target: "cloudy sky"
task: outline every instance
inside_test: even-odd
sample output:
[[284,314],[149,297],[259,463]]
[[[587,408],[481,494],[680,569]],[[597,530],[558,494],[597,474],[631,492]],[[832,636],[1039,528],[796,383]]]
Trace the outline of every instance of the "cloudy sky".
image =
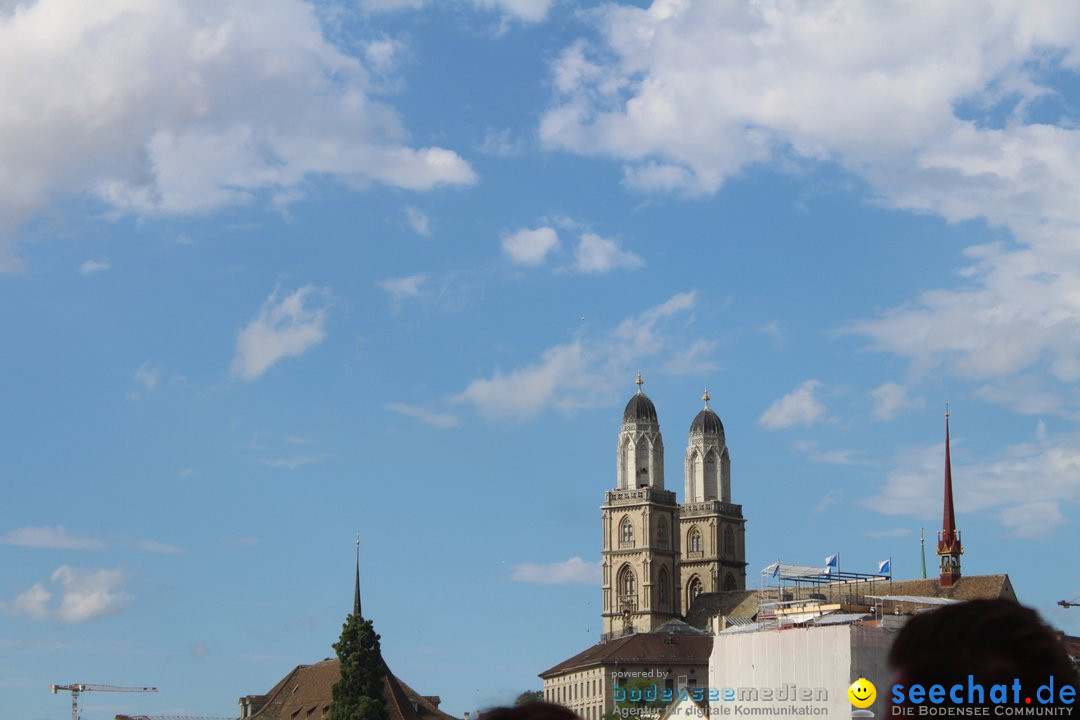
[[919,527],[939,528],[945,403],[951,402],[954,472],[966,574],[1009,572],[1020,597],[1061,628],[1080,635],[1080,613],[1053,607],[1080,594],[1080,201],[1080,6],[1070,2],[622,2],[585,6],[565,0],[157,0],[0,0],[0,478],[0,700],[7,720],[57,720],[69,711],[49,683],[158,685],[158,695],[86,694],[85,720],[120,713],[232,715],[238,696],[266,691],[294,665],[327,657],[351,602],[353,537],[361,532],[364,602],[395,672],[457,715],[540,686],[536,674],[599,639],[599,506],[614,481],[619,414],[641,370],[665,431],[669,485],[680,493],[686,433],[707,385],[728,433],[734,497],[748,517],[749,584],[773,560],[812,565],[839,551],[843,568],[870,570],[890,556],[898,577],[919,575]]

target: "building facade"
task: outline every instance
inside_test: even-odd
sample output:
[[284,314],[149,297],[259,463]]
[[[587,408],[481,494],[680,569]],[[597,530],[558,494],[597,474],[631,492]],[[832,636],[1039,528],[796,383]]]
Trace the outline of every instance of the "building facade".
[[684,463],[684,503],[678,503],[674,492],[664,487],[664,442],[655,405],[642,390],[643,379],[637,376],[638,389],[626,405],[617,441],[616,487],[606,492],[602,510],[603,544],[602,552],[603,632],[606,639],[636,632],[651,632],[672,619],[681,618],[700,593],[745,589],[745,523],[741,506],[731,503],[730,457],[721,420],[709,406],[708,392],[703,396],[704,407],[691,423]]

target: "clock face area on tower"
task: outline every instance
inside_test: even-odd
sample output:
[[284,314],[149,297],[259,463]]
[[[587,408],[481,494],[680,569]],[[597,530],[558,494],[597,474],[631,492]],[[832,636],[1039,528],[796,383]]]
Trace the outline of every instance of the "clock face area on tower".
[[684,463],[683,503],[664,484],[664,447],[657,408],[643,390],[644,380],[638,375],[636,392],[627,402],[617,440],[616,477],[615,488],[606,492],[602,512],[603,536],[603,632],[605,638],[655,630],[670,620],[683,618],[701,594],[745,589],[745,523],[741,506],[731,503],[730,460],[723,425],[718,415],[709,407],[710,395],[703,395],[704,407],[691,422]]

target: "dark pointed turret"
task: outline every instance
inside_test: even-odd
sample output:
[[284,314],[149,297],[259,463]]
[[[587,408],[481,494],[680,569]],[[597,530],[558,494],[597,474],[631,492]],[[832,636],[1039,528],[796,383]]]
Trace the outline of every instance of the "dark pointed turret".
[[956,526],[952,486],[948,408],[946,408],[946,431],[943,523],[942,529],[939,533],[937,553],[940,559],[940,586],[945,587],[952,587],[961,576],[961,568],[960,557],[963,553],[963,549],[960,532]]

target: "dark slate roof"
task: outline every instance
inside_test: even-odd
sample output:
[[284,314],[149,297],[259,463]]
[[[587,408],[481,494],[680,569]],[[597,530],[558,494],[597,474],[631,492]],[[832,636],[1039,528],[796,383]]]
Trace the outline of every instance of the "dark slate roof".
[[[963,576],[951,588],[942,588],[937,578],[875,582],[872,590],[867,588],[865,594],[946,598],[961,601],[1000,598],[1016,601],[1016,596],[1007,574]],[[710,619],[717,616],[752,617],[758,612],[758,592],[749,590],[708,593],[703,593],[696,598],[686,615],[686,621],[694,627],[708,629]],[[802,598],[813,592],[825,594],[828,600],[835,601],[838,585],[815,587],[803,586]],[[849,592],[850,588],[843,588],[842,592]]]
[[692,626],[678,619],[672,619],[653,631],[654,634],[700,636],[709,635],[710,633],[706,631]]
[[690,665],[700,664],[707,667],[713,639],[710,635],[697,636],[676,634],[638,633],[604,642],[593,646],[578,654],[539,674],[542,679],[568,671],[609,664],[676,663]]
[[997,575],[961,576],[951,588],[941,588],[938,578],[918,579],[876,583],[876,595],[902,595],[944,598],[962,601],[978,599],[988,599],[1001,598],[1016,601],[1017,599],[1007,574],[995,574]]
[[720,419],[716,413],[710,408],[703,408],[693,420],[690,430],[691,434],[699,432],[704,433],[720,435],[724,435],[724,429]]
[[[315,664],[297,666],[266,694],[266,704],[252,716],[252,720],[322,720],[328,712],[332,699],[332,687],[340,677],[339,660],[328,659]],[[384,694],[390,720],[457,720],[452,716],[437,708],[437,696],[423,696],[398,679],[388,670],[384,685]]]
[[647,395],[639,392],[632,396],[625,408],[623,418],[623,422],[641,422],[646,421],[654,423],[658,423],[658,416],[654,405]]
[[695,598],[686,615],[687,623],[699,629],[707,629],[711,618],[719,616],[753,617],[757,612],[758,592],[751,590],[734,590],[730,591],[703,593]]

